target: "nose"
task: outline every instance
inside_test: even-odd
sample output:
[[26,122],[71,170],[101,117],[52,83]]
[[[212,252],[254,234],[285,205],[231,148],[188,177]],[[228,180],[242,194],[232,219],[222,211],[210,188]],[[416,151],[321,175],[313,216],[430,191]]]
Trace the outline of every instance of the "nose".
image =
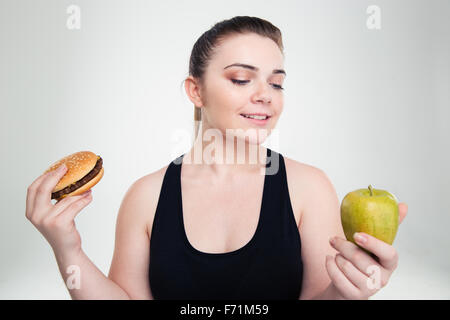
[[257,102],[270,103],[271,103],[272,99],[269,89],[269,84],[265,83],[266,82],[261,82],[258,86],[254,96],[254,98]]

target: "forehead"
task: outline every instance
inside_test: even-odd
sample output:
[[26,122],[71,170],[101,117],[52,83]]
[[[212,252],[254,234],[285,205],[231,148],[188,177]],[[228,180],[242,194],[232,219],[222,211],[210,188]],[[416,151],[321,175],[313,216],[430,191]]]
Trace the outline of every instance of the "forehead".
[[233,34],[223,40],[217,48],[211,61],[211,67],[218,70],[223,70],[224,67],[234,63],[242,63],[255,66],[262,70],[262,72],[270,72],[274,69],[279,69],[283,68],[284,58],[282,53],[277,44],[272,39],[255,34]]

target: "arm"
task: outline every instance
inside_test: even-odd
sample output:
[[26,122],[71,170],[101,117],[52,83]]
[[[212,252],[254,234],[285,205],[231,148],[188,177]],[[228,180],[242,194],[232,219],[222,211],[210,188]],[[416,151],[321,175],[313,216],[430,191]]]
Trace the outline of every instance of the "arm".
[[[302,241],[305,245],[302,254],[305,263],[304,284],[300,299],[367,299],[387,284],[389,278],[398,265],[398,255],[394,247],[368,234],[360,233],[358,234],[367,240],[363,243],[355,235],[355,239],[361,247],[374,254],[375,258],[345,238],[340,219],[340,205],[334,189],[330,181],[321,170],[315,169],[315,175],[308,180],[311,184],[309,197],[304,212],[303,222],[300,226],[302,237]],[[399,224],[407,214],[407,204],[399,203]],[[368,267],[378,270],[372,280]],[[378,285],[374,285],[373,280]]]
[[299,299],[342,299],[332,284],[326,268],[325,261],[327,255],[334,255],[337,251],[331,247],[329,243],[329,237],[337,235],[345,238],[340,219],[340,203],[333,185],[323,171],[314,167],[310,167],[310,169],[306,175],[301,178],[309,183],[302,194],[306,198],[299,230],[302,242],[303,279],[302,291]]
[[81,282],[79,288],[68,289],[73,299],[152,299],[148,278],[149,254],[149,239],[146,226],[149,211],[153,207],[147,199],[151,199],[150,194],[144,179],[140,179],[129,188],[121,204],[117,218],[116,229],[115,249],[108,278],[89,260],[82,250],[79,254],[67,256],[57,256],[58,265],[62,274],[71,277],[65,272],[70,265],[78,265]]
[[[125,291],[117,284],[105,276],[92,262],[81,249],[78,253],[72,254],[65,254],[61,255],[55,252],[55,254],[60,272],[69,290],[69,294],[73,300],[105,299],[109,300],[122,299],[129,299],[129,297]],[[74,265],[77,269],[73,268]]]
[[73,299],[128,299],[128,296],[124,290],[108,278],[90,261],[81,249],[81,238],[76,228],[74,221],[75,216],[92,201],[91,191],[81,195],[66,197],[55,204],[51,203],[51,192],[68,169],[63,165],[57,169],[43,174],[34,181],[27,189],[25,216],[32,223],[45,238],[53,249],[59,269]]
[[149,278],[150,242],[150,235],[147,229],[147,225],[149,218],[154,216],[161,183],[161,171],[155,173],[136,181],[129,189],[120,208],[117,220],[115,249],[109,273],[109,278],[118,284],[127,291],[131,299],[144,299],[149,300],[153,299],[150,287]]

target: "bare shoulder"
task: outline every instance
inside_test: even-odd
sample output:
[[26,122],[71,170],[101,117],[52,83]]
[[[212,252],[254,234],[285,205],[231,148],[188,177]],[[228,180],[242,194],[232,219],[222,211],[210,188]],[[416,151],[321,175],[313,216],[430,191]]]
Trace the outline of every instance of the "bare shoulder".
[[154,212],[157,204],[159,193],[159,188],[164,176],[165,168],[161,168],[155,172],[138,179],[129,187],[120,206],[117,219],[115,249],[108,277],[118,284],[132,299],[152,299],[152,295],[148,278],[149,252],[150,240],[149,242],[148,227],[149,221],[153,221]]
[[301,252],[304,272],[303,277],[302,291],[299,299],[310,299],[316,296],[324,290],[331,282],[324,263],[326,255],[335,255],[336,251],[330,246],[328,241],[331,236],[337,236],[345,238],[341,226],[339,208],[339,201],[334,187],[327,175],[323,170],[313,166],[295,161],[290,159],[286,159],[286,171],[291,175],[293,183],[298,189],[295,191],[302,200],[302,219],[299,226],[299,231],[301,235],[302,247]]
[[127,197],[138,206],[137,211],[142,214],[142,218],[145,222],[145,226],[147,234],[150,240],[151,232],[151,228],[156,210],[165,173],[169,165],[163,167],[136,180],[130,187],[127,192]]
[[284,156],[288,180],[291,176],[293,178],[288,181],[295,187],[301,188],[296,190],[306,191],[310,189],[313,193],[317,193],[321,188],[329,186],[331,182],[326,173],[321,169],[311,165],[304,163],[285,157]]
[[318,174],[319,171],[322,171],[318,168],[313,166],[284,156],[286,167],[287,172],[288,170],[294,174]]
[[300,227],[305,210],[309,202],[313,202],[315,198],[321,195],[324,188],[329,187],[329,180],[324,171],[312,165],[300,162],[287,157],[284,157],[290,197],[294,211],[300,211],[298,225]]

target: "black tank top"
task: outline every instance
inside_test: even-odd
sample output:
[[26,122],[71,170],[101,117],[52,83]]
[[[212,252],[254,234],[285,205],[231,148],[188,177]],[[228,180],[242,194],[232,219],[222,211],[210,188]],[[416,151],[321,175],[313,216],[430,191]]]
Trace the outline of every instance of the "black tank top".
[[[301,240],[291,205],[287,183],[284,159],[282,155],[267,148],[267,158],[262,201],[259,219],[255,233],[248,243],[235,251],[220,253],[208,253],[197,250],[189,242],[185,232],[182,211],[181,184],[181,169],[183,154],[169,164],[164,176],[151,233],[149,279],[151,289],[154,299],[188,300],[193,299],[213,300],[238,299],[298,299],[301,291],[303,268],[301,256]],[[270,163],[280,164],[275,173],[269,173]]]

